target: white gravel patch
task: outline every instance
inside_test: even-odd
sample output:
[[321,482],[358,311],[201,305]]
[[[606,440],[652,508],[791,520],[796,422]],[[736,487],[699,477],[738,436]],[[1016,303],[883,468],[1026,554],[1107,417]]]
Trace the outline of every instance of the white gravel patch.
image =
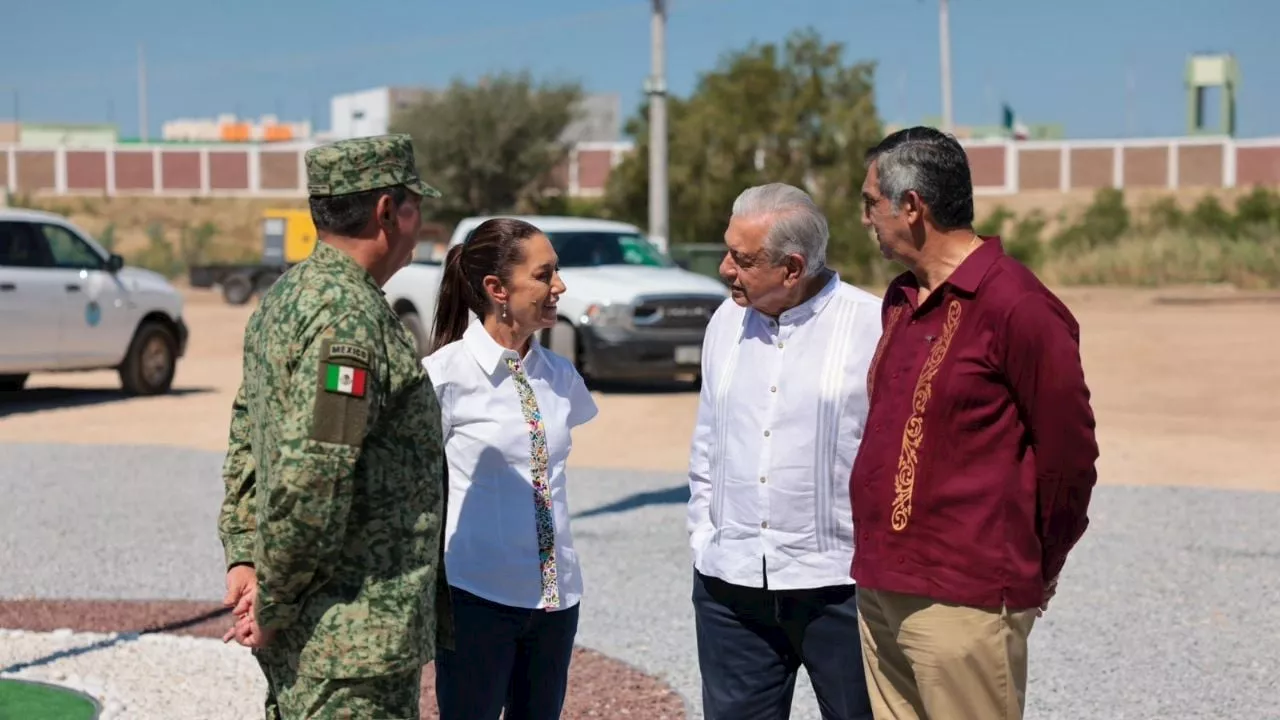
[[76,633],[66,630],[39,632],[0,629],[0,668],[19,668],[0,673],[0,677],[39,681],[78,690],[94,698],[102,706],[101,720],[239,720],[262,716],[266,685],[254,658],[247,649],[218,640],[162,634],[140,635]]

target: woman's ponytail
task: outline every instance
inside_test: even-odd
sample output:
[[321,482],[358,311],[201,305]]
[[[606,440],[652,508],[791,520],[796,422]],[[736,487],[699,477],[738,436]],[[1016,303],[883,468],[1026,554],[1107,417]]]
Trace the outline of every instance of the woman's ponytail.
[[471,290],[462,265],[462,254],[466,243],[456,245],[449,250],[446,256],[435,311],[433,338],[430,348],[430,353],[462,337],[469,323],[469,315],[472,303],[469,297]]
[[526,222],[509,218],[494,218],[484,222],[474,229],[464,241],[450,248],[446,256],[436,304],[433,334],[429,354],[462,337],[470,322],[469,314],[474,313],[483,320],[494,308],[484,287],[484,278],[494,276],[509,284],[512,269],[523,260],[522,242],[542,232],[538,228]]

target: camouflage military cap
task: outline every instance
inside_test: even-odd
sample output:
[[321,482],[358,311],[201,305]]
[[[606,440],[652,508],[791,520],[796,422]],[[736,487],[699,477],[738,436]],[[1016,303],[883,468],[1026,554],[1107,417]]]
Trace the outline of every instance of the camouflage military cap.
[[422,181],[417,171],[412,141],[406,133],[344,140],[309,149],[305,156],[308,190],[311,197],[335,196],[402,185],[424,197],[441,197],[441,192]]

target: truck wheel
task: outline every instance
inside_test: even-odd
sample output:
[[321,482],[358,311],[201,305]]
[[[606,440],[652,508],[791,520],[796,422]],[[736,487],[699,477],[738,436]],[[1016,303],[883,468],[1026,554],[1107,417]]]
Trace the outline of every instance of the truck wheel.
[[126,393],[132,395],[153,395],[166,393],[170,390],[176,370],[177,352],[177,340],[172,331],[160,323],[148,322],[139,328],[119,369],[122,384]]
[[254,291],[260,295],[264,295],[274,284],[278,277],[274,272],[265,272],[257,275],[254,280]]
[[225,302],[231,305],[242,305],[248,302],[254,291],[253,285],[249,278],[244,275],[237,274],[226,277],[222,281],[222,289]]
[[419,360],[426,356],[430,341],[427,337],[425,328],[417,312],[413,311],[405,311],[400,314],[400,319],[413,338],[415,343],[415,347]]
[[28,377],[27,373],[18,375],[0,375],[0,392],[14,392],[19,391],[23,388]]

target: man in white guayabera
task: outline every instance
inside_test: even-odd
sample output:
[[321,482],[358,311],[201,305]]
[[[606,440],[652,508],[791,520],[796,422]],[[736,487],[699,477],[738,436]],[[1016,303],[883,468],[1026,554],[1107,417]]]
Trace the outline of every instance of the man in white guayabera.
[[871,710],[862,663],[854,586],[849,574],[854,549],[848,482],[868,411],[866,376],[881,332],[880,299],[845,282],[825,264],[829,230],[826,219],[806,192],[783,183],[749,188],[736,199],[725,237],[727,253],[719,269],[733,296],[716,311],[706,331],[702,364],[703,381],[690,458],[688,524],[694,567],[693,594],[705,716],[710,720],[788,718],[798,667],[805,666],[825,719],[870,720]]

